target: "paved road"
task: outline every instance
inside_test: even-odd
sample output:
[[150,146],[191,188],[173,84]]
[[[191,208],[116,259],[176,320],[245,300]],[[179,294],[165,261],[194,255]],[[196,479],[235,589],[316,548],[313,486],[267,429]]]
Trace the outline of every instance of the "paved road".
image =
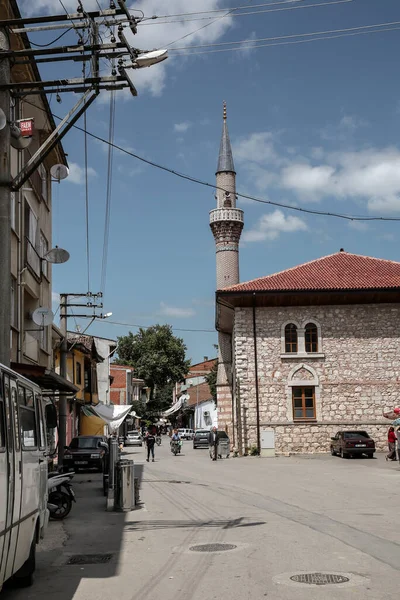
[[[77,476],[78,503],[62,526],[53,523],[46,550],[40,554],[37,582],[28,592],[6,591],[3,600],[73,600],[92,600],[114,598],[121,600],[257,600],[267,598],[274,600],[337,600],[398,600],[400,579],[400,534],[398,520],[400,468],[380,456],[375,460],[360,459],[344,460],[328,456],[268,459],[242,458],[211,462],[205,450],[192,450],[190,442],[185,442],[182,455],[174,457],[165,445],[157,449],[156,463],[146,464],[142,448],[129,450],[142,478],[142,508],[127,514],[104,513],[99,476],[84,474]],[[292,582],[290,575],[315,572],[341,574],[350,578],[348,583],[318,586]],[[73,554],[111,553],[111,562],[101,565],[65,565]],[[230,544],[236,548],[215,553],[191,551],[191,547],[203,544]]]

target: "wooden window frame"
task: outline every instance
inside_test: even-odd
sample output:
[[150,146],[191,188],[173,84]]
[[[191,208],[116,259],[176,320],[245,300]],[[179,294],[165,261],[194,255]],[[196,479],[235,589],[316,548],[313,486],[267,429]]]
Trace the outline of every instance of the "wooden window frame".
[[[298,350],[298,330],[297,326],[293,323],[289,323],[285,326],[284,333],[285,349],[285,353],[290,354],[297,354]],[[295,333],[295,340],[294,338]]]
[[305,351],[308,353],[318,353],[319,349],[319,335],[318,326],[312,322],[308,322],[304,328],[304,335]]
[[[316,390],[314,385],[301,385],[297,386],[292,386],[292,403],[293,421],[297,422],[312,421],[316,421]],[[295,407],[295,390],[302,390],[302,394],[301,398],[302,402],[302,406],[301,406],[303,417],[295,417],[295,410],[298,407]],[[313,406],[312,408],[313,412],[313,417],[306,416],[306,410],[310,410],[310,407],[306,407],[306,398],[310,398],[305,393],[306,388],[312,390],[312,394]]]

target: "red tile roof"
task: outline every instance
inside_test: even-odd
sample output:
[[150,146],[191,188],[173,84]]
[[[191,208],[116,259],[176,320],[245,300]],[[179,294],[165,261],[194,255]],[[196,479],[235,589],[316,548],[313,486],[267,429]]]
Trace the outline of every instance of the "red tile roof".
[[341,251],[277,273],[225,288],[219,292],[298,291],[387,289],[400,288],[400,263],[392,261],[354,254]]

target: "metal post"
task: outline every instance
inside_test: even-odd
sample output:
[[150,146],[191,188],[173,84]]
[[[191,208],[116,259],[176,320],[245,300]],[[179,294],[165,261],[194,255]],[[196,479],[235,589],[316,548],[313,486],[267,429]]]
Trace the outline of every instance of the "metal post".
[[196,387],[196,408],[195,425],[195,429],[198,428],[199,418],[198,406],[199,400],[199,382]]
[[117,438],[114,434],[109,441],[109,475],[108,486],[107,507],[107,511],[113,511],[115,507],[116,493],[116,466],[118,458],[118,442]]
[[258,369],[257,341],[256,318],[256,298],[254,293],[253,296],[253,328],[254,350],[255,376],[256,407],[256,416],[257,438],[257,446],[258,454],[261,455],[261,449],[260,426],[260,417],[259,394]]
[[[0,280],[0,363],[10,366],[10,338],[11,316],[11,237],[10,202],[11,198],[10,143],[10,93],[5,91],[0,94],[0,107],[6,118],[6,124],[0,132],[0,271],[1,275]],[[2,59],[0,63],[0,85],[10,83],[10,59]],[[0,29],[0,50],[9,50],[8,36],[5,29]]]
[[[65,378],[67,378],[67,356],[68,352],[67,335],[67,294],[60,294],[60,330],[63,335],[60,348],[60,375]],[[59,421],[58,444],[58,469],[63,470],[64,450],[66,443],[66,431],[67,409],[67,397],[64,392],[60,392],[59,403]]]

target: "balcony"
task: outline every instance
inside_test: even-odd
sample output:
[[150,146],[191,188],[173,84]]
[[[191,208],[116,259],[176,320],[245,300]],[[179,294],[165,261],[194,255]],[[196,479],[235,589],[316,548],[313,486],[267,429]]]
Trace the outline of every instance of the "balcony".
[[244,215],[243,210],[236,208],[218,208],[210,211],[210,224],[221,221],[230,221],[244,223],[243,213]]

